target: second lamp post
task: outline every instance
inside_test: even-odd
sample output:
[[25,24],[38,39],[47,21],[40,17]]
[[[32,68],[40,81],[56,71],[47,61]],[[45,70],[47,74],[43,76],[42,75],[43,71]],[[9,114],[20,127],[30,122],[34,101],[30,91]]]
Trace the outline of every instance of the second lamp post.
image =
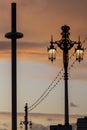
[[80,37],[78,42],[72,41],[71,41],[69,37],[70,33],[69,34],[70,27],[66,25],[65,25],[61,27],[62,31],[61,36],[62,34],[62,36],[61,40],[57,41],[55,41],[54,43],[53,38],[52,36],[51,39],[50,46],[48,47],[49,57],[49,61],[50,59],[53,63],[53,59],[54,61],[56,57],[56,49],[54,45],[57,44],[57,45],[63,52],[63,56],[64,72],[65,88],[65,125],[69,125],[69,117],[68,102],[68,71],[69,55],[69,50],[75,45],[73,44],[77,44],[77,48],[75,49],[76,55],[76,61],[77,59],[80,63],[81,60],[83,60],[83,55],[84,49],[83,49],[80,41]]

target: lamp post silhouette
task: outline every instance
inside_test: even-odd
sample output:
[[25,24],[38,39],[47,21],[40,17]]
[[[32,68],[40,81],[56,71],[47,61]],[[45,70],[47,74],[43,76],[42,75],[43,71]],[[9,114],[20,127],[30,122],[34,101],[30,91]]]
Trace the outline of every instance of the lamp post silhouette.
[[50,45],[48,48],[49,56],[49,60],[51,60],[53,62],[56,58],[56,50],[55,43],[63,52],[63,56],[64,72],[65,88],[65,124],[66,126],[69,125],[69,114],[68,99],[68,71],[69,55],[69,50],[76,44],[77,44],[77,48],[75,49],[76,55],[76,61],[77,59],[80,63],[81,60],[83,60],[83,56],[84,48],[83,49],[80,41],[80,37],[79,36],[79,40],[78,42],[70,40],[69,35],[71,34],[69,33],[70,27],[66,25],[65,25],[61,27],[62,33],[61,32],[62,37],[61,40],[57,41],[54,42],[53,40],[53,36],[51,36],[51,40]]
[[32,127],[32,122],[30,121],[28,121],[28,104],[26,102],[25,107],[25,112],[24,121],[21,121],[20,123],[21,129],[23,124],[25,125],[25,130],[28,130],[28,123],[30,126],[30,130]]
[[11,3],[11,32],[6,33],[5,36],[6,38],[11,39],[11,48],[12,52],[11,57],[12,61],[11,65],[12,63],[12,130],[17,130],[17,79],[16,64],[16,39],[22,38],[23,36],[23,34],[19,32],[16,31],[16,3]]

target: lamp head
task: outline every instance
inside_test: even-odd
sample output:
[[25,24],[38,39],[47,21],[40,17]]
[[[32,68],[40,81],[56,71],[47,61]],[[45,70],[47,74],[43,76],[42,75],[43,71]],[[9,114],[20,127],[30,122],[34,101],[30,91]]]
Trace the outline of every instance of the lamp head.
[[53,40],[53,36],[51,36],[50,46],[48,48],[48,55],[49,61],[50,59],[52,63],[53,61],[54,60],[56,59],[56,49],[53,44],[54,43]]
[[79,38],[78,45],[76,49],[75,48],[76,56],[76,61],[77,59],[80,63],[82,59],[83,60],[84,51],[84,47],[83,49],[80,41],[80,36]]

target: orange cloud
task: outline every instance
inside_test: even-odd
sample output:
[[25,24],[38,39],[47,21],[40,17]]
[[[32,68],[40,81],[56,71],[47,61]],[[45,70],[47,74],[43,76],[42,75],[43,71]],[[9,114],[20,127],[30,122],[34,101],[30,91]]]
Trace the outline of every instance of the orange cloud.
[[[28,120],[29,118],[29,122],[31,120],[33,124],[38,124],[36,125],[40,124],[38,125],[48,126],[53,125],[64,124],[64,115],[62,114],[52,114],[38,113],[29,113]],[[11,129],[11,113],[7,112],[2,112],[4,113],[0,113],[1,117],[1,120],[0,121],[3,121],[2,126],[0,126],[0,128],[3,127],[1,128]],[[77,118],[83,117],[85,115],[81,116],[83,115],[70,115],[70,123],[73,124],[71,123],[76,123],[77,122]],[[18,126],[17,126],[19,130],[20,126],[20,121],[24,121],[24,113],[18,113],[17,117],[18,121]],[[33,125],[32,127],[34,127]]]

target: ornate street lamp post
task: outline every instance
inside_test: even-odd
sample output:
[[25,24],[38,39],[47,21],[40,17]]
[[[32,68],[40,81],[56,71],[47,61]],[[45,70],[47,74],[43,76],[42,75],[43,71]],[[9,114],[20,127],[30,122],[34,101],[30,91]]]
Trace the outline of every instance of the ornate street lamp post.
[[53,39],[52,35],[51,38],[50,46],[48,48],[49,56],[49,60],[53,61],[52,62],[56,59],[56,55],[55,52],[56,54],[56,49],[54,45],[57,44],[57,45],[63,52],[63,56],[64,72],[65,88],[65,125],[69,125],[69,117],[68,102],[68,71],[69,55],[69,50],[76,44],[77,44],[77,48],[75,49],[76,55],[76,61],[77,59],[80,63],[81,60],[83,60],[83,56],[84,48],[83,49],[80,41],[80,37],[78,42],[74,41],[71,41],[69,37],[70,33],[69,34],[70,27],[66,25],[65,25],[61,27],[62,31],[61,36],[62,34],[62,36],[61,40],[57,41],[54,42]]
[[25,112],[24,121],[21,121],[20,124],[21,129],[23,124],[25,125],[25,130],[28,130],[28,123],[30,127],[31,130],[32,128],[32,122],[30,121],[28,121],[28,104],[26,102],[25,107]]

